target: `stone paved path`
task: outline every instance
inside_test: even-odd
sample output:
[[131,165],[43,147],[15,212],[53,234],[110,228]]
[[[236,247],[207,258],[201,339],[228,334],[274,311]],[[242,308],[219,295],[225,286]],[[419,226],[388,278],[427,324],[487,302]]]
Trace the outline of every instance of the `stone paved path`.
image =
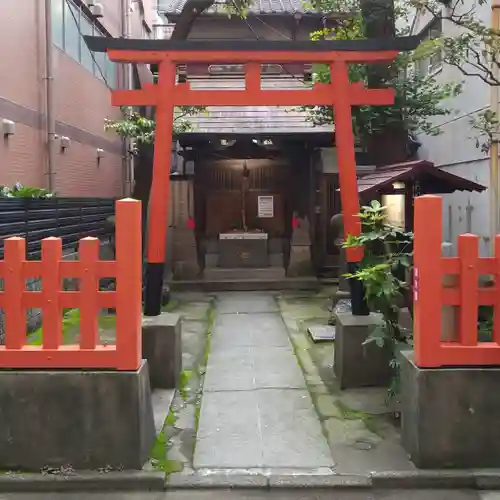
[[275,300],[271,294],[248,293],[219,294],[217,298],[215,318],[205,380],[194,458],[194,468],[225,469],[277,468],[282,469],[317,469],[334,466],[333,460],[295,355]]

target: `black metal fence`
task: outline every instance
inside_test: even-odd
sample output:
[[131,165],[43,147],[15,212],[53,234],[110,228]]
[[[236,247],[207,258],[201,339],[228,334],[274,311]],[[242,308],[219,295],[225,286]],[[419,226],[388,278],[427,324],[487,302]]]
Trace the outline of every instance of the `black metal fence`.
[[111,236],[113,229],[112,225],[106,223],[106,219],[115,214],[115,200],[98,198],[58,198],[44,199],[22,198],[0,198],[0,259],[3,258],[4,238],[16,236],[25,238],[27,247],[27,257],[32,258],[39,256],[41,248],[41,239],[49,237],[61,237],[64,249],[75,248],[79,239],[87,236],[102,237]]

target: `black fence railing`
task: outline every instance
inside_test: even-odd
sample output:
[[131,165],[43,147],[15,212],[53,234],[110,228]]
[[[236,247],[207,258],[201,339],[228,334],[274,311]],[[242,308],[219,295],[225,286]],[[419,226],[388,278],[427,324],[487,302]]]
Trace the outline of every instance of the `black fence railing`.
[[39,256],[41,248],[41,240],[48,237],[61,237],[65,249],[75,247],[79,239],[88,236],[101,237],[112,236],[113,226],[106,223],[106,219],[115,214],[115,200],[107,198],[57,198],[45,199],[23,198],[0,198],[0,259],[3,258],[5,238],[16,236],[25,238],[27,247],[27,257],[32,258]]

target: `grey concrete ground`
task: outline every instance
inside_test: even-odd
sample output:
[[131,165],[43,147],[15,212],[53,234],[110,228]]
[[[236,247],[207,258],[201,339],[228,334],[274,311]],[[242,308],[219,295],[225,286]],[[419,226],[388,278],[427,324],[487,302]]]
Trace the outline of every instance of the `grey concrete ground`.
[[271,294],[239,293],[235,294],[221,294],[217,297],[215,318],[206,374],[193,464],[195,469],[316,469],[334,467],[334,461],[324,435],[286,329],[275,300]]
[[375,491],[365,491],[338,490],[320,491],[294,490],[280,491],[254,491],[234,490],[230,491],[216,490],[207,491],[185,490],[162,493],[98,493],[90,494],[78,493],[16,494],[0,494],[0,500],[268,500],[415,500],[500,500],[500,492],[478,492],[437,490]]

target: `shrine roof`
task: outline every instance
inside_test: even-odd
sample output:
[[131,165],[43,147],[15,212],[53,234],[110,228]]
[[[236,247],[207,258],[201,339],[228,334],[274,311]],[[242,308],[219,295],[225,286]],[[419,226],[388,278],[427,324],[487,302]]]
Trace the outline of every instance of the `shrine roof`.
[[[248,13],[256,15],[261,14],[280,14],[307,13],[317,13],[312,9],[305,8],[303,0],[254,0],[248,9]],[[187,0],[160,0],[158,6],[159,11],[168,15],[173,15],[180,14]],[[213,6],[205,11],[206,14],[218,14],[222,9],[223,2],[216,0]]]
[[[184,136],[197,133],[214,134],[243,134],[322,133],[327,132],[331,133],[333,138],[333,125],[317,126],[306,120],[307,114],[295,108],[271,106],[208,106],[205,112],[189,118],[191,125],[191,130],[182,134]],[[189,79],[192,90],[220,90],[224,89],[239,90],[244,89],[244,78],[219,78],[198,77]],[[308,86],[299,77],[286,76],[262,78],[262,89],[302,90],[307,91]]]
[[486,187],[470,180],[446,171],[434,166],[432,162],[420,160],[380,167],[375,171],[358,179],[358,191],[362,197],[374,196],[376,194],[383,194],[385,189],[392,191],[392,184],[396,182],[401,182],[424,181],[427,185],[425,190],[427,194],[437,194],[450,193],[456,191],[484,191]]

